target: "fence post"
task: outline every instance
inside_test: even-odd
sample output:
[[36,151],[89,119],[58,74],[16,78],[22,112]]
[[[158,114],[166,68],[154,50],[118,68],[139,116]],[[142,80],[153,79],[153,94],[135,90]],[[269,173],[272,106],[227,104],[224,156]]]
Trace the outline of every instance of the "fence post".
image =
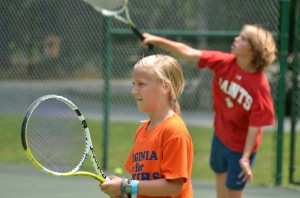
[[283,142],[284,121],[285,115],[285,77],[287,66],[288,45],[289,33],[290,8],[290,0],[281,1],[280,12],[280,19],[279,42],[279,60],[280,64],[279,85],[278,108],[277,116],[278,116],[277,140],[276,159],[276,172],[275,185],[281,185],[282,180],[282,176]]
[[109,138],[109,125],[110,105],[110,99],[111,91],[110,93],[111,87],[110,89],[111,69],[111,48],[112,44],[111,33],[111,27],[112,21],[110,17],[104,17],[104,45],[103,49],[104,53],[104,84],[103,105],[103,167],[106,171],[107,167],[108,159],[108,152],[109,144],[108,146]]
[[299,52],[299,35],[300,31],[299,27],[300,23],[300,1],[295,1],[294,10],[295,8],[294,22],[295,23],[290,25],[294,25],[293,44],[293,52],[294,56],[292,64],[292,80],[293,84],[291,98],[291,107],[290,105],[291,113],[291,124],[290,145],[290,151],[289,178],[289,182],[295,184],[300,184],[300,181],[295,181],[294,178],[295,165],[295,161],[296,151],[295,153],[296,145],[296,127],[298,115],[298,107],[297,103],[298,93],[298,86],[299,64],[298,56]]

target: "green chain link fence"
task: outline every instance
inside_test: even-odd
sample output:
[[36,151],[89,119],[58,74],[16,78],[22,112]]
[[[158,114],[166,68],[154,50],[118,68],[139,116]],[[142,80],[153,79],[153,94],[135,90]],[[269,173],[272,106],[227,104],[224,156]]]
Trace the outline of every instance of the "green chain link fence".
[[[140,120],[147,119],[147,115],[139,113],[131,94],[131,73],[133,65],[141,58],[151,54],[166,53],[158,49],[148,50],[141,47],[137,38],[122,23],[102,16],[80,0],[1,0],[0,5],[0,33],[1,37],[0,48],[0,102],[1,137],[0,142],[0,161],[7,163],[29,163],[26,158],[21,146],[20,137],[20,130],[22,119],[29,105],[38,97],[48,94],[54,94],[61,95],[70,99],[79,107],[85,116],[91,128],[95,151],[103,167],[109,171],[118,166],[122,166],[126,159],[132,144],[135,131],[140,124]],[[246,1],[226,0],[222,1],[214,0],[129,0],[129,6],[132,19],[141,30],[164,36],[174,40],[181,41],[200,49],[213,49],[225,51],[229,51],[233,39],[245,23],[258,24],[272,31],[278,42],[278,36],[280,24],[280,9],[281,1],[271,0],[256,0]],[[213,174],[209,169],[209,157],[213,120],[211,85],[212,73],[206,69],[198,70],[194,64],[183,60],[179,60],[183,67],[185,76],[186,84],[185,90],[180,101],[184,118],[191,133],[195,147],[195,154],[193,172],[193,177],[197,179],[213,181]],[[276,157],[276,127],[266,128],[264,140],[257,158],[254,170],[256,185],[274,185]],[[266,72],[270,81],[274,103],[277,104],[280,63],[276,61]]]

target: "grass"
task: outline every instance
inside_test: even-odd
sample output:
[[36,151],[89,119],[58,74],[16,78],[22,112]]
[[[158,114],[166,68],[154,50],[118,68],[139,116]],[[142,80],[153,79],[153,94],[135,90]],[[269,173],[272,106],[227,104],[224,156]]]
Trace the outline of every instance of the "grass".
[[[20,131],[22,120],[22,116],[16,115],[0,115],[1,125],[0,133],[2,138],[0,138],[0,162],[5,163],[30,163],[26,157],[21,144]],[[140,123],[118,122],[113,122],[109,124],[110,135],[109,133],[107,171],[112,172],[115,167],[122,167],[133,144],[135,132]],[[187,126],[192,137],[194,145],[194,157],[192,178],[207,181],[214,181],[214,176],[209,166],[209,160],[212,132],[212,128],[195,126]],[[265,131],[262,143],[258,153],[254,167],[254,178],[253,185],[268,186],[274,185],[276,150],[276,135],[274,131]],[[103,155],[101,151],[103,151],[102,124],[100,121],[87,120],[90,129],[93,142],[98,161],[102,162]],[[284,186],[288,186],[289,142],[289,134],[285,132],[284,137],[283,181]],[[299,170],[295,178],[300,178]]]

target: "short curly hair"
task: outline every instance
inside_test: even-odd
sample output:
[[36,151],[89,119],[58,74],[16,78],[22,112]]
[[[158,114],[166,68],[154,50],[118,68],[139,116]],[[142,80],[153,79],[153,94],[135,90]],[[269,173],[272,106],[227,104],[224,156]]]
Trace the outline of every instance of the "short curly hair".
[[250,44],[254,53],[253,61],[252,63],[256,68],[260,70],[264,70],[270,64],[275,61],[276,57],[276,51],[277,53],[276,44],[273,36],[270,32],[258,25],[253,25],[247,24],[243,26],[242,31],[246,33],[248,41]]

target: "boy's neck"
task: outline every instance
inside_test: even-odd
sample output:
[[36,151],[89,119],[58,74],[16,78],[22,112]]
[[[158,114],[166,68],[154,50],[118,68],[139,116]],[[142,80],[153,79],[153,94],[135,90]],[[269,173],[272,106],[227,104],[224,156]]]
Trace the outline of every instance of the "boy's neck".
[[244,71],[249,73],[253,73],[256,72],[257,69],[253,66],[251,62],[252,62],[252,60],[248,58],[241,58],[237,57],[237,65]]

